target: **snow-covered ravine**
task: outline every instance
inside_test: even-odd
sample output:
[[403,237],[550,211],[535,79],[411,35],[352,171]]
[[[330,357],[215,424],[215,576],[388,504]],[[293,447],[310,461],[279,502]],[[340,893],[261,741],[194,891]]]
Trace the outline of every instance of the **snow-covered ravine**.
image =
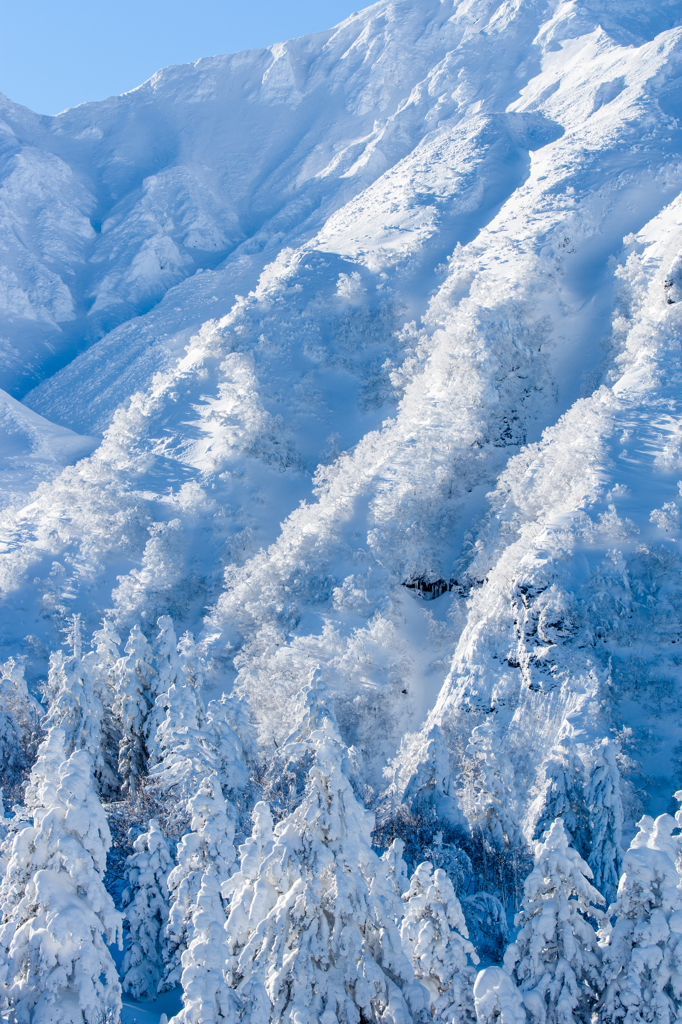
[[[409,961],[424,907],[420,886],[449,899],[427,875],[406,879],[392,838],[402,837],[410,872],[423,858],[446,870],[463,907],[447,912],[461,943],[454,961],[473,992],[462,911],[484,966],[500,960],[512,914],[534,855],[566,866],[585,921],[599,919],[577,861],[588,860],[596,889],[612,902],[627,844],[670,852],[675,824],[639,825],[641,814],[674,814],[682,776],[682,347],[682,6],[675,0],[382,0],[332,30],[272,47],[167,69],[126,95],[42,118],[0,96],[0,571],[3,684],[22,757],[9,758],[4,788],[38,817],[54,797],[50,772],[62,771],[61,808],[86,801],[80,750],[88,750],[114,841],[106,884],[120,904],[124,855],[169,857],[189,872],[190,842],[221,843],[220,868],[206,885],[232,922],[230,962],[220,1019],[332,1024],[361,1019],[327,999],[298,1018],[258,988],[258,966],[280,955],[274,932],[247,966],[253,886],[291,872],[285,845],[333,791],[354,824],[330,840],[346,871],[354,856],[389,889],[353,894],[377,923],[403,880],[412,893],[401,949]],[[524,920],[517,946],[468,1003],[423,1012],[408,967],[384,950],[380,993],[363,1003],[348,976],[336,981],[367,1020],[493,1020],[496,1004],[523,1019],[515,988],[525,984]],[[177,918],[155,967],[162,990],[179,984],[188,925]],[[36,753],[38,721],[51,737],[22,792]],[[607,925],[594,956],[614,963]],[[254,829],[240,870],[233,840]],[[73,679],[91,695],[74,711]],[[579,984],[595,995],[589,963]]]

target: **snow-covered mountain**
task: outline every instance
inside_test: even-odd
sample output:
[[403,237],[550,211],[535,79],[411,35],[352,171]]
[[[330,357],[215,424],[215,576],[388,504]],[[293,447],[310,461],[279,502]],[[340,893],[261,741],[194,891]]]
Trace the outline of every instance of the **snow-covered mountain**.
[[682,354],[682,3],[674,0],[381,0],[334,29],[273,47],[166,69],[128,94],[44,118],[1,98],[0,335],[2,402],[2,650],[26,658],[28,679],[40,680],[74,612],[92,633],[106,613],[125,632],[138,623],[150,638],[160,615],[193,632],[206,665],[206,698],[229,692],[249,700],[262,756],[269,758],[297,725],[297,694],[319,668],[370,808],[403,799],[418,752],[439,725],[449,755],[453,792],[470,822],[477,806],[469,767],[483,742],[504,761],[502,797],[517,833],[532,838],[549,764],[569,732],[586,759],[608,737],[622,773],[626,837],[640,814],[666,812],[682,779]]

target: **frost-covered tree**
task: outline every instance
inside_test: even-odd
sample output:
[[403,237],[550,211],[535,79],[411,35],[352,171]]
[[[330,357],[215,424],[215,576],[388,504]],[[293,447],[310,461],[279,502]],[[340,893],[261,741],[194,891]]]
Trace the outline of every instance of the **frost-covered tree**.
[[36,700],[29,694],[24,676],[24,666],[11,658],[5,663],[0,665],[0,783],[11,802],[19,798],[19,787],[24,778],[34,754],[38,736],[42,709]]
[[123,990],[130,993],[137,1000],[150,1000],[155,998],[163,971],[163,963],[160,940],[168,918],[167,887],[168,877],[174,865],[164,836],[155,820],[151,819],[146,832],[136,838],[133,844],[133,853],[127,857],[125,873],[127,885],[123,895],[124,918],[128,925],[130,941],[122,964]]
[[386,868],[388,878],[396,895],[401,897],[409,890],[410,884],[408,869],[403,856],[405,845],[402,839],[396,837],[381,858]]
[[[235,964],[239,953],[248,940],[250,932],[275,904],[277,899],[277,891],[261,874],[262,865],[271,852],[275,841],[273,819],[267,803],[260,800],[254,807],[252,813],[252,833],[239,848],[239,868],[222,887],[222,895],[229,903],[229,913],[226,927],[229,956]],[[258,899],[254,902],[257,884],[258,888]]]
[[186,682],[177,650],[177,640],[171,616],[163,615],[157,620],[158,632],[156,643],[155,665],[156,671],[153,684],[154,705],[147,717],[145,738],[151,765],[157,764],[161,757],[161,750],[157,736],[158,730],[165,720],[168,706],[168,694],[172,686],[178,684],[181,689]]
[[[192,924],[204,875],[210,869],[214,872],[218,889],[210,882],[210,890],[218,893],[220,885],[228,880],[234,869],[236,858],[234,843],[234,811],[225,801],[217,774],[212,774],[202,781],[197,792],[188,803],[192,831],[184,836],[178,846],[177,865],[168,877],[168,887],[172,902],[164,934],[164,957],[166,964],[164,975],[159,987],[160,992],[172,988],[181,981],[183,954],[192,940]],[[221,934],[221,942],[226,943],[226,936]]]
[[239,1000],[234,990],[226,981],[224,972],[227,955],[226,926],[226,909],[221,894],[221,886],[224,881],[224,866],[216,861],[208,863],[201,877],[199,891],[191,908],[187,932],[188,944],[181,957],[182,968],[183,1010],[172,1019],[172,1024],[234,1024],[239,1020]]
[[599,1009],[599,1021],[605,1024],[668,1024],[682,1018],[682,895],[679,870],[680,838],[671,834],[680,826],[671,815],[663,815],[655,820],[645,815],[639,823],[639,830],[625,856],[616,901],[610,908],[602,930],[603,952],[603,985],[605,989]]
[[473,839],[471,854],[475,869],[484,890],[491,888],[498,891],[505,902],[514,904],[519,886],[519,859],[522,846],[520,832],[514,813],[516,802],[513,770],[509,760],[500,748],[493,721],[489,718],[484,724],[473,729],[466,751],[468,760],[468,774],[466,791],[468,815]]
[[336,725],[336,717],[331,696],[319,667],[314,669],[310,680],[297,695],[293,716],[297,724],[283,744],[276,751],[272,759],[265,786],[266,794],[272,807],[282,815],[291,812],[299,803],[305,788],[309,771],[315,756],[309,737],[327,720]]
[[123,792],[133,794],[137,792],[139,781],[146,773],[148,756],[147,747],[147,718],[154,704],[152,682],[155,673],[152,664],[152,650],[139,625],[135,624],[131,630],[125,648],[125,655],[116,666],[116,686],[115,713],[120,725],[121,735],[118,754],[118,770],[121,777]]
[[[244,1001],[243,1020],[253,1024],[317,1019],[342,1024],[356,1024],[357,1020],[410,1021],[408,1001],[424,1004],[424,988],[414,983],[412,968],[403,951],[395,922],[397,901],[384,866],[370,846],[373,816],[360,805],[342,768],[344,749],[334,725],[326,718],[309,739],[314,753],[302,803],[276,826],[273,845],[260,864],[256,880],[236,882],[228,925],[228,939],[232,953],[228,963],[228,978]],[[235,923],[241,928],[245,943],[236,942],[229,932]],[[264,847],[254,843],[249,852],[255,861]]]
[[401,927],[403,948],[410,959],[417,979],[429,993],[430,1012],[433,1020],[456,1024],[475,1020],[473,989],[476,973],[472,964],[478,964],[478,958],[470,941],[461,907],[447,874],[425,862],[418,866],[412,877],[409,890],[403,895],[406,905]]
[[103,707],[94,687],[93,678],[83,657],[80,617],[74,614],[68,637],[73,652],[68,657],[61,651],[51,653],[47,683],[48,709],[42,725],[46,731],[55,728],[62,729],[65,738],[64,751],[67,758],[76,750],[85,750],[90,757],[98,790],[108,792],[115,783],[110,777],[110,771],[102,744]]
[[478,1024],[528,1024],[521,994],[509,975],[499,967],[491,966],[479,972],[474,987],[474,996],[476,1016]]
[[601,961],[597,935],[590,920],[600,921],[604,914],[597,906],[605,901],[590,882],[592,873],[588,865],[569,844],[562,820],[558,818],[535,847],[535,865],[524,885],[524,900],[514,922],[520,929],[516,941],[509,946],[505,955],[504,966],[521,991],[533,1024],[589,1024],[600,991]]
[[558,817],[562,819],[570,844],[584,859],[588,858],[591,846],[589,815],[585,793],[585,768],[576,748],[575,729],[566,721],[559,738],[550,755],[543,764],[544,787],[536,808],[537,817],[533,834],[536,839],[540,839]]
[[590,816],[591,848],[588,862],[593,872],[595,885],[609,903],[615,899],[622,867],[622,836],[623,814],[620,775],[616,759],[618,747],[606,737],[598,746],[586,793]]
[[250,786],[249,765],[256,761],[258,754],[256,731],[250,720],[248,706],[244,698],[223,694],[219,700],[212,700],[207,707],[205,731],[209,742],[215,753],[215,768],[219,775],[223,791],[236,803],[241,803],[240,797]]
[[111,840],[106,818],[93,788],[90,757],[85,750],[75,750],[67,760],[63,758],[65,736],[61,730],[52,729],[43,745],[30,783],[34,822],[15,833],[8,868],[0,893],[4,918],[0,935],[0,971],[11,1012],[18,1020],[41,1024],[114,1024],[120,1017],[121,991],[115,966],[107,945],[117,941],[121,949],[121,920],[102,881]]
[[120,782],[118,775],[118,755],[120,739],[120,730],[114,708],[117,690],[117,671],[120,655],[120,638],[109,619],[104,618],[100,629],[93,632],[92,643],[93,650],[83,657],[84,670],[90,674],[93,690],[103,708],[101,727],[101,748],[104,765],[99,788],[104,796],[112,797],[118,794]]
[[462,846],[469,838],[468,824],[458,805],[450,772],[449,756],[439,725],[433,725],[426,734],[412,734],[404,739],[399,754],[389,765],[385,774],[391,780],[382,799],[378,817],[377,839],[381,843],[388,843],[397,835],[405,842],[405,859],[411,868],[426,858],[437,866],[446,868],[454,883],[470,872],[471,865]]
[[157,728],[155,744],[157,752],[157,761],[149,774],[150,783],[155,791],[165,793],[165,799],[172,798],[177,804],[179,811],[174,817],[179,820],[184,816],[182,810],[205,776],[212,770],[214,763],[214,752],[207,739],[206,730],[199,727],[204,715],[200,695],[182,678],[173,683],[165,696],[166,708],[165,720]]

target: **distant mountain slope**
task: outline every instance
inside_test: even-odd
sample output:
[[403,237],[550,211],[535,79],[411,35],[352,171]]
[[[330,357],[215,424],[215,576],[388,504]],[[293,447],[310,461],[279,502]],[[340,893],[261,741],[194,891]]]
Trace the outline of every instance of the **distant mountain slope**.
[[681,417],[678,379],[682,169],[681,4],[539,0],[397,0],[376,4],[330,31],[272,48],[165,70],[130,94],[44,119],[4,101],[6,152],[2,162],[4,387],[41,416],[83,434],[104,434],[99,449],[16,506],[4,525],[2,646],[8,653],[25,652],[37,676],[69,613],[80,610],[90,628],[110,608],[122,626],[149,626],[165,611],[202,636],[217,691],[235,685],[249,695],[266,752],[291,728],[291,699],[318,664],[333,694],[344,739],[356,747],[360,774],[377,797],[404,734],[440,723],[457,770],[473,726],[489,719],[518,776],[517,820],[527,825],[536,767],[548,753],[567,714],[585,741],[616,733],[625,745],[629,815],[664,805],[676,786],[682,727],[672,713],[679,701],[679,497]]

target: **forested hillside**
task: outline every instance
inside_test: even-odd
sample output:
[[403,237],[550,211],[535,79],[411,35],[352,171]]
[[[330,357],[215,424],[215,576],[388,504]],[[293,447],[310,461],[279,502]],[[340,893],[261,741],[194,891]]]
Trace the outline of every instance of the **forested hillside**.
[[329,31],[274,46],[165,69],[132,92],[45,118],[0,96],[0,743],[2,750],[0,1008],[12,1024],[156,1024],[163,1013],[177,1024],[523,1024],[672,1024],[682,1018],[682,715],[682,123],[682,3],[677,0],[382,0]]

